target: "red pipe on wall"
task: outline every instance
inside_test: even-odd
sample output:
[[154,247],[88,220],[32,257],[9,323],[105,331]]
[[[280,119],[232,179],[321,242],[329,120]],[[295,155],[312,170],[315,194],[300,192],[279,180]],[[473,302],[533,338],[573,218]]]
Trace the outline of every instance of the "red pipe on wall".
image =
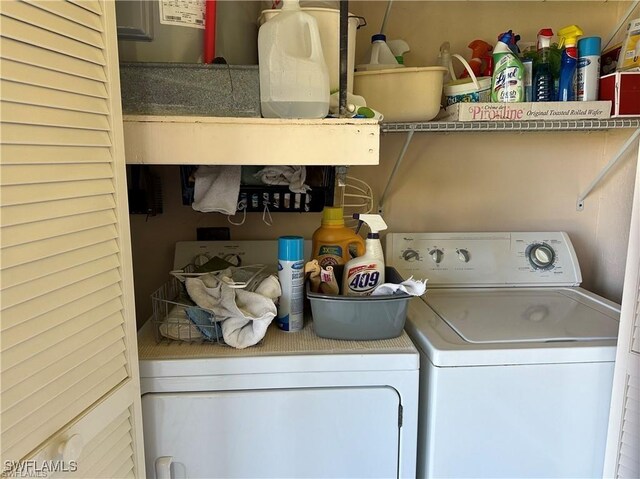
[[205,19],[204,42],[204,63],[212,64],[215,57],[215,40],[216,18],[216,0],[206,0],[205,7]]

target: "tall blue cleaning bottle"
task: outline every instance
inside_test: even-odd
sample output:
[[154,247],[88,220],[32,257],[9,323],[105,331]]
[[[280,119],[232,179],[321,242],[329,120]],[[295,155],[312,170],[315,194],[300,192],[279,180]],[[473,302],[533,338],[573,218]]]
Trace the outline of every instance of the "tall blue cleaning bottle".
[[537,38],[537,42],[538,62],[535,68],[533,89],[534,87],[533,101],[540,102],[554,101],[554,84],[550,66],[550,51],[551,39],[553,35],[552,29],[547,28],[539,31]]
[[560,38],[560,47],[564,46],[561,56],[561,63],[557,101],[575,101],[577,98],[577,66],[578,62],[577,37],[583,35],[583,31],[576,25],[571,25],[562,29],[557,33]]

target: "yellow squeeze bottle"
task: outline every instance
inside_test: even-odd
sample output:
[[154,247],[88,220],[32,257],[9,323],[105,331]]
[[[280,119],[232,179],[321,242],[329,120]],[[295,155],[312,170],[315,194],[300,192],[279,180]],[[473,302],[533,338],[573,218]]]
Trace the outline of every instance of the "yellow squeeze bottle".
[[357,257],[365,253],[365,243],[363,238],[355,233],[353,230],[345,226],[343,215],[343,208],[339,207],[324,207],[321,225],[314,233],[312,237],[312,259],[316,259],[325,270],[328,266],[343,265],[347,263],[351,258],[349,251],[349,245],[355,245]]

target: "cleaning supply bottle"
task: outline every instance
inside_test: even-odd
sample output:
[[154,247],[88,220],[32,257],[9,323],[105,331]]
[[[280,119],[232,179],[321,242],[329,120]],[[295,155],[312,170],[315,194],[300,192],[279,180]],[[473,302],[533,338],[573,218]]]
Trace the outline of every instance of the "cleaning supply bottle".
[[578,51],[577,82],[577,101],[593,101],[598,100],[600,68],[601,41],[600,37],[586,37],[578,40]]
[[450,51],[450,42],[443,42],[440,47],[437,61],[438,65],[446,68],[447,70],[443,79],[443,83],[445,85],[453,80],[454,75],[451,74],[452,64],[452,57]]
[[[481,39],[476,39],[467,46],[472,50],[472,55],[469,64],[476,77],[485,76],[491,76],[490,69],[491,71],[492,62],[490,53],[493,49],[493,46]],[[469,72],[465,69],[460,76],[460,78],[465,78],[469,76]]]
[[370,64],[387,65],[393,65],[398,64],[397,60],[389,46],[386,42],[386,35],[378,33],[380,34],[374,34],[371,39],[371,57]]
[[365,247],[364,240],[351,229],[345,226],[343,215],[343,208],[339,207],[324,207],[321,225],[313,234],[312,239],[312,259],[316,259],[322,268],[329,266],[343,265],[349,261],[351,257],[349,250],[350,246],[355,247],[356,255],[362,255],[365,251]]
[[538,62],[535,68],[534,79],[534,96],[533,101],[539,102],[543,102],[553,101],[554,97],[553,78],[550,67],[550,53],[551,39],[553,35],[553,31],[549,27],[538,31],[537,44]]
[[277,315],[277,324],[280,329],[291,332],[301,330],[303,326],[304,280],[303,238],[298,236],[283,236],[278,239],[278,277],[282,292],[278,302]]
[[284,0],[281,12],[263,24],[258,31],[258,43],[260,90],[261,112],[263,117],[274,118],[323,118],[328,114],[330,89],[328,68],[324,59],[317,20],[300,9],[298,0]]
[[564,47],[561,54],[561,62],[557,100],[560,101],[575,101],[577,97],[577,66],[578,60],[577,37],[583,35],[583,31],[576,25],[571,25],[559,30],[558,35],[560,38],[559,47]]
[[409,47],[408,43],[400,39],[390,40],[386,42],[388,46],[395,58],[398,63],[404,65],[404,54],[410,51],[410,47]]
[[369,295],[374,291],[376,287],[384,283],[385,279],[385,265],[383,252],[378,233],[388,227],[380,215],[368,214],[354,214],[354,218],[368,225],[370,229],[366,241],[366,252],[362,255],[351,260],[345,265],[344,269],[342,287],[342,294],[348,296],[360,296]]
[[501,35],[493,51],[494,65],[494,69],[492,77],[491,102],[520,102],[524,101],[524,67],[518,56],[508,47],[512,43],[513,35],[512,30]]

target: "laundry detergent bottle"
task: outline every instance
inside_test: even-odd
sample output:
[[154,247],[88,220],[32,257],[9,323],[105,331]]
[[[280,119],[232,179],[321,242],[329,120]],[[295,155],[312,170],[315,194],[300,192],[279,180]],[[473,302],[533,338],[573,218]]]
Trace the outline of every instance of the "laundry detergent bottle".
[[343,208],[339,207],[325,207],[323,211],[321,226],[313,233],[312,240],[312,259],[316,259],[323,268],[330,266],[343,265],[351,259],[350,250],[350,246],[355,248],[356,255],[360,256],[365,253],[365,244],[363,238],[357,234],[351,229],[345,226],[343,215]]
[[558,101],[575,101],[577,98],[577,68],[578,60],[577,37],[583,35],[583,31],[576,25],[571,25],[558,31],[558,35],[560,38],[559,47],[565,46],[561,54],[561,63],[558,90]]
[[342,294],[348,296],[362,296],[369,295],[380,285],[384,283],[385,279],[385,264],[383,252],[379,237],[379,231],[387,229],[387,225],[380,215],[359,214],[354,214],[354,218],[368,225],[370,229],[366,241],[366,251],[364,255],[354,258],[347,263],[344,268],[342,288]]
[[501,35],[493,51],[494,67],[492,78],[491,102],[521,102],[525,100],[524,81],[524,66],[516,54],[511,50],[509,46],[513,41],[513,34],[511,30]]

